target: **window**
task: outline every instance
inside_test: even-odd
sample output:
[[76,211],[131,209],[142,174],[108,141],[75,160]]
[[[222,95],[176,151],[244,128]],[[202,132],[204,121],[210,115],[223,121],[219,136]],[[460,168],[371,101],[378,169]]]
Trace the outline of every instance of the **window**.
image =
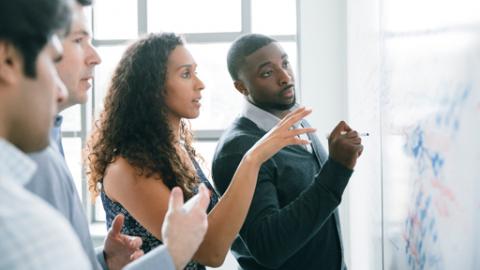
[[93,20],[93,25],[94,39],[101,40],[133,39],[137,37],[138,23],[138,6],[136,0],[123,0],[121,1],[111,0],[94,1]]
[[252,32],[273,35],[296,35],[296,2],[289,0],[257,0],[255,1],[251,1],[252,9],[251,7],[252,25]]
[[168,31],[179,33],[215,33],[240,32],[242,27],[241,22],[241,0],[205,0],[201,1],[187,0],[177,0],[173,1],[157,0],[147,0],[147,26],[148,32]]
[[103,107],[103,101],[111,75],[121,56],[130,42],[149,32],[168,31],[184,34],[187,42],[187,46],[198,64],[198,72],[206,87],[203,93],[202,106],[200,117],[192,121],[196,140],[195,145],[203,157],[209,174],[214,150],[218,139],[222,132],[241,111],[241,96],[234,88],[226,67],[226,56],[229,46],[236,38],[245,33],[256,32],[271,35],[281,43],[288,54],[295,71],[297,62],[296,25],[296,0],[228,0],[177,0],[173,1],[161,0],[102,0],[95,1],[88,18],[92,26],[93,42],[102,58],[102,63],[95,69],[95,77],[91,98],[87,104],[75,106],[63,112],[64,122],[62,133],[68,164],[71,169],[90,222],[103,224],[105,216],[101,202],[98,198],[95,205],[91,205],[85,176],[82,167],[81,150],[84,146],[90,132],[92,119],[96,119]]

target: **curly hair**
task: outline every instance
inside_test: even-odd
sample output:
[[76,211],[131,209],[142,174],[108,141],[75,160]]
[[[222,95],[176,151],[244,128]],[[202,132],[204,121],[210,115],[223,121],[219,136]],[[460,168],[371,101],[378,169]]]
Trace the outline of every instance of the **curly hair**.
[[[187,198],[191,197],[199,181],[196,172],[191,168],[182,162],[181,158],[175,147],[176,140],[167,120],[168,109],[164,102],[166,93],[165,84],[167,72],[167,62],[170,54],[176,47],[184,45],[184,40],[179,36],[172,33],[161,34],[151,34],[137,41],[126,50],[114,72],[105,100],[104,109],[94,126],[94,130],[87,144],[88,182],[93,201],[99,193],[106,168],[118,157],[123,157],[137,170],[138,174],[150,177],[161,178],[167,187],[171,189],[175,186],[179,186]],[[192,134],[188,123],[183,118],[180,125],[180,137],[190,157],[198,157],[192,145]]]

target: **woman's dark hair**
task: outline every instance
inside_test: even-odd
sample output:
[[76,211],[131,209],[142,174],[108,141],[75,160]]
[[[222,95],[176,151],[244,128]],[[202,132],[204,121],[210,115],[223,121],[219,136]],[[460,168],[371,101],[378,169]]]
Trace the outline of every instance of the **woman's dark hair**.
[[61,31],[63,35],[68,30],[71,20],[71,2],[67,0],[6,0],[0,2],[0,40],[11,43],[19,52],[23,58],[24,70],[24,74],[32,78],[36,77],[35,68],[36,60],[40,51],[44,48],[53,34]]
[[[175,147],[177,143],[167,120],[168,109],[165,104],[167,67],[167,62],[172,51],[178,46],[182,46],[184,42],[181,37],[172,33],[151,34],[137,41],[127,49],[115,70],[105,100],[104,109],[95,125],[94,130],[87,146],[89,173],[89,189],[95,198],[100,191],[97,184],[102,181],[107,166],[118,157],[123,157],[138,171],[139,175],[161,177],[164,183],[171,189],[175,186],[180,186],[187,198],[191,197],[194,188],[198,185],[197,175],[193,169],[183,163]],[[187,123],[182,120],[180,130],[181,138],[189,155],[193,158],[197,156],[191,144],[192,136]]]

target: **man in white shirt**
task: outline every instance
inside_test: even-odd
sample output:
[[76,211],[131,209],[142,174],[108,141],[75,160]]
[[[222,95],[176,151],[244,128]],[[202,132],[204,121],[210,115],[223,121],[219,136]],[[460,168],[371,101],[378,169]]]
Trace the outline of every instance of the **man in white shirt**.
[[0,2],[0,221],[0,269],[91,269],[86,256],[67,221],[40,199],[26,191],[23,187],[29,180],[35,170],[36,166],[23,152],[37,151],[47,146],[49,130],[56,111],[57,103],[65,99],[66,92],[58,77],[54,64],[62,57],[62,47],[56,32],[68,25],[70,18],[70,8],[65,0],[17,0]]
[[[56,34],[58,29],[65,29],[70,19],[71,9],[67,0],[39,0],[32,2],[28,0],[0,1],[0,238],[0,269],[91,269],[91,265],[76,235],[67,221],[42,200],[28,192],[23,187],[30,179],[35,170],[35,165],[23,152],[27,153],[41,150],[48,145],[49,132],[53,118],[57,112],[57,104],[66,100],[66,93],[63,83],[59,80],[54,64],[60,61],[62,56],[61,42]],[[188,262],[203,238],[207,227],[207,222],[205,210],[208,204],[208,194],[202,191],[197,202],[187,210],[183,210],[183,201],[179,192],[172,192],[171,204],[163,230],[166,238],[166,248],[161,249],[129,266],[130,269],[155,266],[167,269],[181,269]]]
[[[57,115],[50,136],[50,145],[44,150],[30,154],[29,157],[34,160],[38,168],[32,178],[25,187],[34,194],[42,198],[66,218],[70,223],[74,231],[77,235],[89,259],[93,269],[106,269],[115,270],[123,268],[126,264],[140,257],[143,253],[140,248],[142,243],[140,237],[131,237],[120,233],[123,219],[119,218],[114,230],[110,230],[106,238],[104,246],[95,250],[91,239],[88,222],[72,176],[64,158],[63,148],[61,142],[61,134],[60,127],[62,120],[61,116]],[[91,39],[86,17],[83,7],[92,4],[87,0],[74,0],[72,18],[68,33],[62,41],[63,57],[56,65],[59,76],[66,88],[68,94],[58,106],[58,111],[87,101],[87,92],[90,87],[90,80],[93,75],[94,67],[102,61],[91,43]]]

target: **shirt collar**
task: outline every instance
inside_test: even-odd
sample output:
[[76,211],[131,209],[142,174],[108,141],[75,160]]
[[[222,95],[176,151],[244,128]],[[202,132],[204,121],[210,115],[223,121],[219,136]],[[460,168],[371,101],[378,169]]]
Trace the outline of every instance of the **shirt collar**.
[[62,124],[63,120],[63,116],[59,115],[56,115],[54,121],[54,128],[60,128]]
[[244,101],[245,104],[242,112],[242,116],[252,121],[253,122],[261,129],[268,132],[271,129],[280,121],[280,119],[274,115],[262,109],[261,109],[248,101]]
[[62,154],[62,157],[64,155],[63,148],[62,144],[61,127],[63,120],[63,116],[57,114],[54,120],[54,124],[51,130],[50,131],[50,141],[51,139],[50,145],[54,146],[54,148]]
[[[246,100],[245,99],[243,109],[241,115],[242,116],[250,120],[256,124],[259,128],[267,132],[275,126],[281,119],[274,115],[260,108]],[[291,110],[294,110],[300,106],[296,103]],[[298,128],[297,124],[293,127]]]
[[4,139],[0,138],[0,178],[2,178],[2,181],[8,180],[12,181],[21,185],[25,185],[28,183],[35,172],[37,167],[34,161],[32,160],[25,154],[13,145]]

